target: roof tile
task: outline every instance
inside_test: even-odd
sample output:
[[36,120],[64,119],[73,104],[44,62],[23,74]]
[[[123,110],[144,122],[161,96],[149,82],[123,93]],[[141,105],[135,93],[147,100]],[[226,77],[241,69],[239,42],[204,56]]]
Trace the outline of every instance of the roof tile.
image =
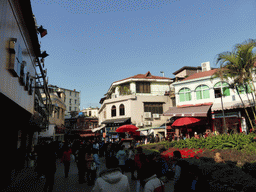
[[113,83],[118,82],[129,79],[166,79],[171,80],[171,78],[164,77],[151,75],[150,71],[149,71],[145,74],[138,74],[124,79],[116,81]]
[[218,69],[215,69],[211,70],[202,72],[196,73],[182,80],[183,81],[194,79],[205,77],[210,76],[212,76],[217,70]]

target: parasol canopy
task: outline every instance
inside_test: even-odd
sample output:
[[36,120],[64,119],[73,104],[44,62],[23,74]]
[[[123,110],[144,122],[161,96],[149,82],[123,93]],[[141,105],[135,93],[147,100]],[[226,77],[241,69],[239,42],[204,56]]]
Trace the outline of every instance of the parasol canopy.
[[171,125],[174,126],[183,126],[192,124],[196,123],[200,121],[200,119],[192,117],[182,117],[184,118],[180,118],[174,121],[175,122]]
[[116,128],[116,132],[135,132],[138,128],[136,126],[129,124],[128,125],[124,125],[120,126],[117,130]]

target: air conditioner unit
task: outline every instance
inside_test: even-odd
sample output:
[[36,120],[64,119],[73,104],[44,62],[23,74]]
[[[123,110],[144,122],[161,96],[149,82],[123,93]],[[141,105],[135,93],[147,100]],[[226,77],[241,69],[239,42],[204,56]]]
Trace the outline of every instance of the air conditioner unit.
[[144,122],[146,126],[149,126],[153,123],[150,121],[146,121]]
[[160,117],[160,115],[158,114],[153,114],[153,118],[155,119],[159,119]]
[[138,128],[139,127],[143,127],[143,123],[141,122],[139,123],[137,123]]
[[151,112],[145,112],[144,114],[144,118],[151,118]]
[[205,63],[201,63],[202,72],[211,70],[210,66],[210,62],[203,62]]

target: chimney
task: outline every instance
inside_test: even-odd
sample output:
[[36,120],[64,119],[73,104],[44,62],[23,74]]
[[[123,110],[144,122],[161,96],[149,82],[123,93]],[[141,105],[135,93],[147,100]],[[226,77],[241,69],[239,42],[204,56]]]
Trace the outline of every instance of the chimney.
[[76,89],[73,90],[76,91]]

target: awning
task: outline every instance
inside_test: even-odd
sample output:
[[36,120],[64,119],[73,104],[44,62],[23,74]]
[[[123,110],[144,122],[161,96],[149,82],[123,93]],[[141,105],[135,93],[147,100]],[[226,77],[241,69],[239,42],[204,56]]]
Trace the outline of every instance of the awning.
[[163,125],[159,126],[151,127],[141,128],[135,131],[147,131],[151,129],[165,129],[165,126]]
[[102,122],[102,124],[106,124],[117,123],[115,124],[120,123],[124,123],[130,119],[130,116],[129,118],[125,118],[113,119],[107,120]]
[[[223,102],[223,109],[226,110],[239,108],[243,108],[243,106],[241,102],[242,101],[234,101],[232,102]],[[222,110],[222,104],[220,103],[214,103],[212,107],[212,111],[218,111]],[[250,105],[248,101],[246,100],[244,101],[245,107],[249,107]]]
[[80,134],[80,137],[86,137],[95,136],[95,134]]
[[163,113],[164,116],[170,116],[193,117],[207,117],[207,114],[211,106],[212,105],[201,105],[203,106],[198,106],[180,107],[173,107],[169,108],[166,112]]
[[103,125],[97,128],[92,129],[92,132],[95,132],[100,130],[106,127],[104,126],[106,125]]

